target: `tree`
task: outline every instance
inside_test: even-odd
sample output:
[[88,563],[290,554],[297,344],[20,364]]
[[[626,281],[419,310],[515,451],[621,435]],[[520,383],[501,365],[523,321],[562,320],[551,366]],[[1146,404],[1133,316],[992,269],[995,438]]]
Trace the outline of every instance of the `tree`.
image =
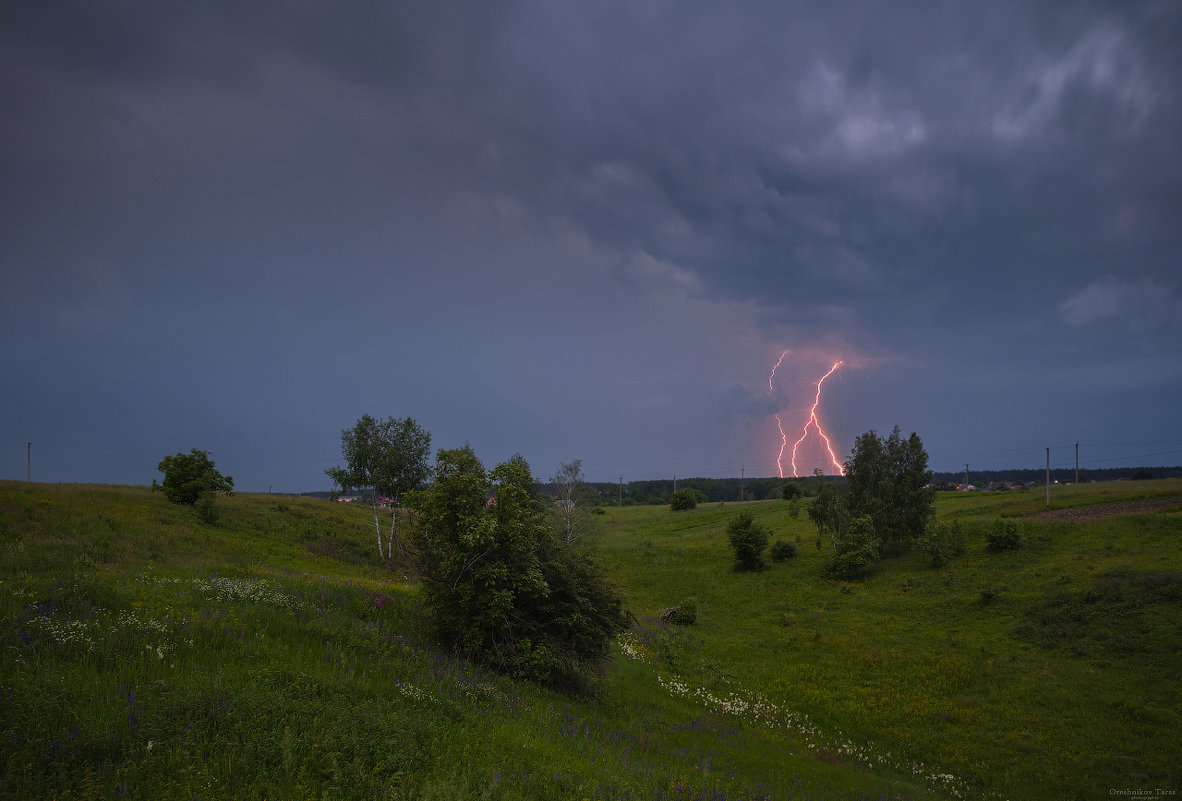
[[[216,468],[207,451],[192,449],[189,454],[178,453],[172,456],[166,456],[158,465],[158,469],[164,476],[163,484],[158,484],[154,479],[152,489],[163,491],[166,498],[173,503],[194,506],[200,499],[207,510],[217,492],[233,495],[233,477],[223,476]],[[207,514],[216,519],[211,509]]]
[[[379,555],[392,559],[398,517],[397,506],[405,493],[421,487],[429,476],[430,435],[411,418],[378,420],[365,413],[354,426],[341,432],[342,456],[347,466],[329,468],[324,472],[344,491],[358,490],[369,496],[376,531]],[[381,516],[383,504],[390,513],[389,542],[384,551]]]
[[423,582],[424,596],[440,639],[458,654],[505,673],[564,688],[579,687],[591,667],[601,664],[609,655],[611,640],[630,624],[621,599],[588,555],[569,544],[547,522],[545,502],[538,496],[528,464],[519,455],[487,472],[470,447],[437,452],[435,478],[429,486],[406,496],[413,517],[405,537],[406,555]]
[[735,569],[739,571],[761,571],[765,565],[762,558],[762,552],[766,548],[771,532],[764,526],[754,520],[751,512],[743,511],[727,527],[728,538],[736,559]]
[[580,458],[567,463],[561,463],[558,472],[550,479],[556,488],[555,510],[554,514],[558,524],[557,528],[568,545],[572,545],[581,540],[588,526],[586,513],[580,502],[585,487]]
[[782,499],[791,501],[799,498],[804,495],[804,491],[800,485],[794,482],[789,482],[784,484],[781,490]]
[[928,457],[917,434],[913,432],[907,440],[901,437],[899,427],[895,426],[888,438],[884,439],[871,430],[856,439],[850,458],[845,463],[846,484],[849,492],[849,511],[852,516],[868,516],[884,545],[900,549],[922,535],[934,512],[933,505],[936,490],[930,486],[932,473],[928,468]]
[[818,528],[817,548],[820,549],[823,539],[827,535],[835,542],[845,531],[849,515],[845,486],[837,482],[827,481],[820,483],[815,497],[809,506],[808,515]]

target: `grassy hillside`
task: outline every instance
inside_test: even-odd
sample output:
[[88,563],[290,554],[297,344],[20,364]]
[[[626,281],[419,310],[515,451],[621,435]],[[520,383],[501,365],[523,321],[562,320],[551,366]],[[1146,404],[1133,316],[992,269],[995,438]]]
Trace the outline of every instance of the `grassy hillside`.
[[[666,508],[609,509],[594,544],[639,620],[600,681],[598,697],[575,700],[482,672],[433,649],[416,588],[378,558],[366,510],[320,500],[241,495],[221,501],[223,517],[212,527],[145,488],[32,485],[0,481],[0,798],[778,799],[782,798],[1097,797],[1112,789],[1181,787],[1182,515],[1178,508],[1084,523],[1024,521],[1026,548],[1003,556],[985,553],[983,529],[996,516],[1040,511],[1041,493],[942,496],[938,514],[963,521],[969,552],[950,567],[933,571],[916,555],[886,561],[870,581],[849,586],[822,579],[812,526],[782,502],[712,505],[675,515]],[[800,556],[757,574],[734,574],[723,527],[740,508],[751,510],[782,538],[801,541]],[[1182,493],[1182,480],[1056,488],[1056,506]],[[656,623],[657,612],[688,597],[698,601],[699,625],[684,628]]]

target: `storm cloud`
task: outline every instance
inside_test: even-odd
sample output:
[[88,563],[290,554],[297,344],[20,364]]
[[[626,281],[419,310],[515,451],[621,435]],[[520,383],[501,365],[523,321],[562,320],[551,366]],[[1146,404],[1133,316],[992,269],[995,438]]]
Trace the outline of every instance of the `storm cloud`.
[[[1082,441],[1091,464],[1182,461],[1182,350],[1177,319],[1182,288],[1182,170],[1179,95],[1181,13],[1175,3],[773,4],[656,3],[263,4],[5,4],[0,12],[0,246],[5,376],[0,476],[23,477],[26,441],[36,442],[42,480],[148,482],[164,453],[205,447],[244,489],[318,489],[337,454],[339,432],[362,414],[414,416],[447,448],[468,441],[490,462],[520,451],[543,476],[575,457],[593,478],[776,473],[777,411],[802,422],[818,378],[839,357],[847,363],[826,386],[825,424],[846,448],[865,429],[919,431],[937,468],[1037,466],[1044,448]],[[768,370],[785,348],[792,352],[774,398],[767,391]]]

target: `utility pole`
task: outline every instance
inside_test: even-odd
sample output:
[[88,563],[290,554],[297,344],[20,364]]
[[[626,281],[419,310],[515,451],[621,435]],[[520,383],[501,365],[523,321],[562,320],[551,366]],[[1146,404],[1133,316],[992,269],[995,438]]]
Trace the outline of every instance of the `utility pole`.
[[1046,449],[1046,505],[1049,509],[1050,503],[1050,475],[1049,452],[1049,446]]
[[674,475],[673,480],[673,490],[675,494],[677,490],[677,479],[676,475]]
[[26,480],[31,483],[31,442],[27,442],[27,475]]
[[1079,482],[1079,444],[1078,440],[1075,444],[1075,483],[1078,484]]
[[967,462],[965,465],[965,476],[964,481],[965,487],[967,490],[968,482],[969,465]]
[[619,478],[619,505],[622,509],[622,473]]
[[741,468],[741,481],[740,486],[739,501],[743,501],[744,497],[745,470],[745,466]]

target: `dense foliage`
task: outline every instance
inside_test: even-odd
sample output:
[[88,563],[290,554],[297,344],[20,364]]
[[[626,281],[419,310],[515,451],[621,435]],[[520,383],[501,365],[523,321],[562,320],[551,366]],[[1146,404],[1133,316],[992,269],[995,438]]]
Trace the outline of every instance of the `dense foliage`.
[[916,548],[929,557],[933,568],[940,568],[946,566],[955,558],[963,555],[965,548],[965,542],[964,535],[959,522],[955,521],[932,522],[916,541]]
[[988,551],[996,553],[1019,549],[1022,544],[1022,537],[1017,522],[1011,519],[998,517],[993,521],[986,533],[986,543]]
[[819,549],[825,536],[835,540],[844,533],[849,515],[847,499],[847,490],[844,484],[833,482],[821,482],[815,498],[809,506],[808,515],[818,529],[817,548]]
[[848,579],[859,579],[867,577],[879,559],[880,540],[870,516],[858,515],[850,518],[845,531],[834,542],[834,555],[826,570],[833,578]]
[[798,549],[795,542],[784,540],[776,540],[772,545],[770,549],[770,556],[775,561],[783,561],[787,559],[795,558],[798,554]]
[[153,489],[160,489],[172,503],[193,506],[202,501],[203,517],[212,516],[211,506],[213,497],[218,492],[233,494],[233,477],[223,476],[216,468],[207,451],[192,449],[189,454],[178,453],[164,458],[158,465],[158,470],[165,476],[162,483],[153,482]]
[[589,672],[607,659],[612,639],[629,625],[620,597],[587,553],[568,545],[547,523],[544,504],[535,492],[535,482],[528,465],[519,455],[487,472],[470,447],[437,452],[435,480],[425,489],[408,494],[407,503],[413,513],[404,551],[418,572],[438,635],[456,654],[511,675],[567,689],[580,687]]
[[702,493],[697,490],[686,488],[675,491],[670,500],[670,506],[673,511],[686,511],[696,508]]
[[690,599],[681,603],[663,610],[657,615],[657,619],[668,624],[687,626],[697,625],[698,606],[696,600]]
[[885,440],[872,430],[857,438],[845,467],[849,511],[852,516],[868,516],[883,545],[899,549],[913,541],[923,533],[934,512],[935,490],[930,485],[932,474],[928,467],[928,457],[919,436],[913,432],[907,439],[903,439],[897,425]]
[[761,571],[765,566],[762,556],[770,537],[769,528],[755,521],[750,511],[743,511],[727,525],[728,540],[735,554],[735,569],[739,571]]

